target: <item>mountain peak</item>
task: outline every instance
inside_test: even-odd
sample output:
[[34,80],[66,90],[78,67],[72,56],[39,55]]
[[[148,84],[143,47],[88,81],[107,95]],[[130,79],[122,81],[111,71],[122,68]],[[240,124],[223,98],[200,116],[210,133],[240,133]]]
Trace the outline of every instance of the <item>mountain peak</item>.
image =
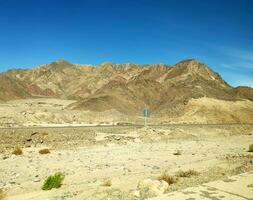
[[211,68],[209,68],[206,64],[201,62],[201,61],[194,59],[187,59],[189,60],[184,60],[176,64],[175,67],[185,71],[185,72],[193,74],[206,73],[216,73],[214,72],[213,72]]
[[53,65],[53,63],[62,64],[72,64],[63,58],[61,58],[57,60],[52,63]]
[[194,69],[192,68],[198,68],[206,66],[206,65],[199,61],[200,60],[192,59],[186,59],[188,60],[184,60],[179,62],[174,66],[178,67],[177,66],[179,67],[188,68]]
[[57,60],[48,65],[49,69],[53,69],[59,71],[57,70],[62,70],[68,68],[74,68],[72,67],[76,66],[71,63],[63,59],[58,59],[60,60]]

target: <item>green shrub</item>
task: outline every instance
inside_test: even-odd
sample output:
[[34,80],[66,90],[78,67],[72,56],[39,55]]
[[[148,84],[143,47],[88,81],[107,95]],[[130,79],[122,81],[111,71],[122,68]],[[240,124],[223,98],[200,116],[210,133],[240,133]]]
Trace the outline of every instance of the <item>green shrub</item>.
[[249,152],[253,152],[253,144],[252,144],[250,145],[249,146]]
[[42,188],[44,190],[51,190],[53,188],[57,188],[61,187],[63,179],[64,179],[65,175],[63,173],[59,172],[57,173],[56,173],[53,175],[48,177],[45,181]]

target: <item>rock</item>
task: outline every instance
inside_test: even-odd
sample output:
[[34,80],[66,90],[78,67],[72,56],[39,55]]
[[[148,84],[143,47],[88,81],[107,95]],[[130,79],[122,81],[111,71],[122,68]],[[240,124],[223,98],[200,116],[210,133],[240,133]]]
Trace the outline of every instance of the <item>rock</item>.
[[120,140],[122,138],[119,136],[115,136],[115,140]]
[[16,184],[16,182],[12,180],[8,182],[10,183],[8,184],[14,185],[12,184]]
[[36,182],[40,182],[41,180],[41,179],[37,177],[32,181]]
[[143,179],[145,180],[140,181],[138,185],[138,189],[140,192],[141,199],[143,199],[147,198],[154,197],[161,195],[168,189],[168,183],[162,180],[161,181],[157,180],[147,179]]
[[2,157],[3,160],[5,160],[9,158],[9,157],[5,155],[5,156]]
[[16,173],[13,173],[12,178],[17,178],[21,175],[20,174]]
[[132,193],[134,197],[135,197],[139,198],[140,196],[140,191],[138,190],[134,190]]

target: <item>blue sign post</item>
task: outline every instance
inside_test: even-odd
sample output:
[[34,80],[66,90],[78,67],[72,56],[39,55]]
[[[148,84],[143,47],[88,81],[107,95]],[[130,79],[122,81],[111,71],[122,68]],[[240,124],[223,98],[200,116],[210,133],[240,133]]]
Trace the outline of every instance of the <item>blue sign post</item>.
[[150,117],[150,110],[149,110],[145,108],[143,111],[144,119],[144,123],[145,127],[147,123],[147,118]]

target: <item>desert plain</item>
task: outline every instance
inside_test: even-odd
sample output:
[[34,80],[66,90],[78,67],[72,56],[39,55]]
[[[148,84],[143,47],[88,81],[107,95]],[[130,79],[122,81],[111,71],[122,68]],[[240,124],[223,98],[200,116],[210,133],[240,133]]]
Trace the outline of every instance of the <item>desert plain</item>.
[[[0,132],[0,186],[4,191],[6,199],[15,200],[50,199],[88,199],[92,200],[147,199],[191,187],[197,186],[211,181],[222,180],[227,181],[230,176],[253,171],[253,154],[248,149],[253,140],[253,124],[152,124],[150,120],[146,127],[141,120],[139,124],[128,124],[124,125],[118,124],[77,124],[73,126],[66,125],[61,127],[53,126],[47,127],[43,122],[41,126],[11,127],[1,127]],[[47,191],[42,190],[42,186],[45,179],[56,172],[64,172],[65,178],[60,188]],[[18,147],[22,149],[22,155],[14,155],[13,150]],[[49,149],[50,153],[46,154],[39,154],[40,149]],[[162,180],[167,176],[173,179],[168,183]]]

